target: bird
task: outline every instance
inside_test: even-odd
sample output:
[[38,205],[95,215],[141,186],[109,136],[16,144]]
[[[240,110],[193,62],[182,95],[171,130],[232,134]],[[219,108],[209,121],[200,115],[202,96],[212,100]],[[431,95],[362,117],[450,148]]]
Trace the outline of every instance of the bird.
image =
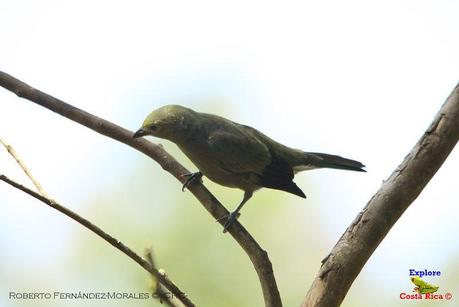
[[222,221],[224,234],[233,224],[240,215],[240,211],[246,202],[252,197],[254,192],[262,188],[268,188],[284,191],[306,199],[306,196],[293,180],[295,174],[302,171],[320,168],[327,168],[365,172],[365,165],[358,161],[341,157],[341,156],[315,152],[307,152],[286,146],[272,139],[256,129],[246,125],[240,124],[220,116],[211,114],[198,112],[180,105],[165,105],[151,112],[145,119],[141,127],[133,134],[133,138],[137,138],[150,135],[168,140],[176,144],[179,148],[192,162],[198,168],[197,172],[185,174],[186,180],[181,190],[183,190],[195,181],[201,181],[204,176],[216,183],[227,187],[238,188],[244,191],[243,198],[235,210],[217,220]]

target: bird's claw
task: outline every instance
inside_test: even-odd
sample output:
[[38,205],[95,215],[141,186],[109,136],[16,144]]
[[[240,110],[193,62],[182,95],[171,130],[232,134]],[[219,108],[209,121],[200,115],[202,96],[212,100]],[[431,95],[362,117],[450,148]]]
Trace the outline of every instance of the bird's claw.
[[186,188],[192,183],[197,180],[201,181],[202,183],[201,177],[202,179],[203,174],[200,172],[197,172],[193,173],[189,173],[181,175],[181,177],[185,177],[187,178],[185,182],[182,187],[182,192],[184,192],[185,188]]
[[222,221],[222,220],[226,219],[226,220],[223,226],[223,233],[226,233],[228,228],[235,222],[240,215],[240,213],[235,211],[234,211],[216,220],[218,222]]

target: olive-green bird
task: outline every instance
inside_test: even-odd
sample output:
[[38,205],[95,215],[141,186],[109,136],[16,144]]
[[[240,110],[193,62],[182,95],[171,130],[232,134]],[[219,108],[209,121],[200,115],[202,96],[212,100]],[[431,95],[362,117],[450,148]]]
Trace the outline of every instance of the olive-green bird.
[[365,172],[364,165],[357,161],[330,154],[306,152],[288,147],[277,142],[255,129],[212,114],[201,113],[179,105],[166,105],[150,113],[143,123],[141,128],[134,133],[134,138],[150,135],[169,140],[175,143],[198,168],[200,172],[188,174],[184,188],[204,175],[213,181],[224,186],[242,189],[244,193],[243,199],[235,211],[222,218],[227,218],[224,227],[224,233],[238,217],[242,207],[252,196],[255,191],[263,187],[285,191],[301,197],[306,198],[302,190],[293,182],[294,174],[301,171],[319,168],[330,168]]

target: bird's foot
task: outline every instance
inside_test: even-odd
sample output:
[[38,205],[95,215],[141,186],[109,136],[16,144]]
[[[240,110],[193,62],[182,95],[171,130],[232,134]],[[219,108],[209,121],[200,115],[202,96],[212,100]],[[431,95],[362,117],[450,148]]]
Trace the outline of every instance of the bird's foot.
[[199,180],[201,183],[202,181],[201,179],[203,175],[200,171],[198,172],[190,173],[181,175],[181,177],[185,177],[187,178],[185,182],[182,187],[182,192],[192,183],[197,180]]
[[226,233],[228,228],[235,222],[240,215],[240,213],[235,211],[234,211],[216,220],[218,222],[222,221],[222,220],[226,219],[226,220],[223,226],[223,233]]

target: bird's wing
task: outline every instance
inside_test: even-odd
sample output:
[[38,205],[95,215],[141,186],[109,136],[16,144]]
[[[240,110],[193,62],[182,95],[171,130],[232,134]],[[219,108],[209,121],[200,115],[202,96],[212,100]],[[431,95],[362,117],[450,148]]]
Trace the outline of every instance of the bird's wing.
[[293,182],[294,172],[291,166],[280,156],[272,155],[272,159],[270,164],[265,167],[262,173],[259,184],[264,187],[281,190],[294,194],[301,197],[306,198],[306,197],[302,190]]
[[233,173],[251,173],[262,174],[263,170],[271,161],[271,156],[267,147],[259,140],[255,137],[245,133],[236,129],[232,130],[217,130],[211,133],[208,138],[208,143],[212,153],[222,168]]
[[292,167],[281,157],[276,155],[260,140],[252,134],[237,130],[217,130],[209,135],[208,142],[214,156],[220,164],[222,168],[232,173],[253,173],[258,175],[258,179],[257,186],[281,190],[297,195],[301,197],[306,197],[304,194],[293,181],[294,173]]
[[267,145],[270,152],[271,159],[269,164],[265,166],[259,178],[259,185],[264,187],[281,190],[291,193],[304,198],[306,197],[302,190],[293,182],[294,175],[294,171],[292,167],[282,154],[282,151],[276,151],[276,147],[286,147],[274,141],[254,128],[242,125],[243,128],[251,135],[253,135]]

